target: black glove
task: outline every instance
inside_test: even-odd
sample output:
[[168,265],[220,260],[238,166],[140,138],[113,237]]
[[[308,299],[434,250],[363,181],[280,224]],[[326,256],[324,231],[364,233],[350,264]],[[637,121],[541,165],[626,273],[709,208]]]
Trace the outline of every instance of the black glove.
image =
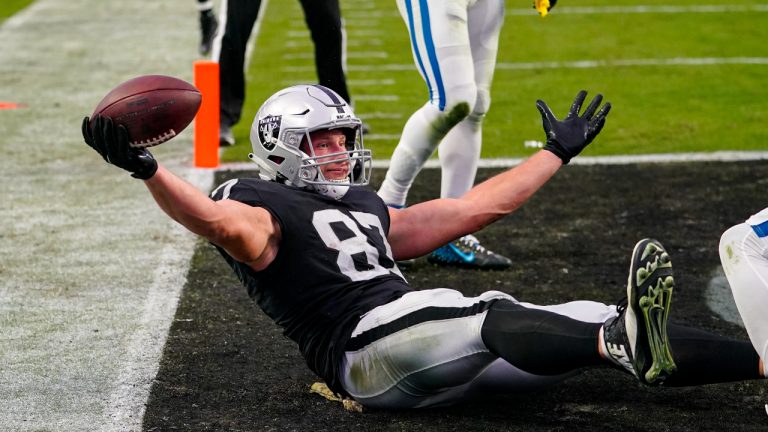
[[598,135],[605,123],[605,119],[611,108],[610,102],[605,104],[595,116],[595,112],[602,100],[602,95],[598,94],[590,103],[583,115],[579,117],[579,112],[587,94],[586,90],[582,90],[577,95],[567,116],[561,121],[556,118],[546,103],[541,100],[537,100],[536,105],[542,116],[543,126],[547,139],[544,149],[555,154],[566,164],[583,150]]
[[133,177],[144,180],[148,179],[154,175],[158,168],[158,164],[150,152],[144,148],[136,148],[129,145],[128,132],[123,125],[114,125],[111,118],[97,115],[94,120],[93,128],[91,128],[89,118],[85,117],[82,123],[82,132],[85,142],[102,156],[106,162],[130,172]]

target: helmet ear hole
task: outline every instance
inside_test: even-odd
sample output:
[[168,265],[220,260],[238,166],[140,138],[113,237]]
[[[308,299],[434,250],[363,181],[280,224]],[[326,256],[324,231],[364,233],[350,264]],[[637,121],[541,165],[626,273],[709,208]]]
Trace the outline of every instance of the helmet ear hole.
[[275,155],[271,155],[266,158],[277,165],[279,165],[283,163],[285,159],[286,158],[279,156]]

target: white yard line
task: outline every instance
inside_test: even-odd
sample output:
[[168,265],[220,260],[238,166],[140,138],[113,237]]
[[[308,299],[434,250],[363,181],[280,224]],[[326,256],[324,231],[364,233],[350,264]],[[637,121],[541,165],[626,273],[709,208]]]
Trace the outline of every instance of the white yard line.
[[[568,15],[569,14],[679,14],[702,13],[734,13],[757,12],[768,12],[768,4],[750,4],[748,5],[683,5],[679,6],[673,5],[641,5],[619,6],[602,6],[598,7],[582,6],[557,6],[553,13]],[[532,15],[531,9],[511,9],[506,11],[506,15]]]
[[[602,156],[580,156],[571,160],[570,165],[619,165],[643,163],[657,164],[662,163],[714,162],[734,162],[745,161],[768,160],[768,152],[738,151],[721,151],[716,152],[634,155]],[[515,166],[521,163],[525,158],[501,158],[497,159],[480,159],[478,168],[505,168]],[[223,163],[219,169],[236,171],[257,170],[256,164],[249,162]],[[390,159],[375,159],[372,163],[373,167],[379,169],[385,169],[389,167]],[[431,169],[440,168],[439,162],[435,157],[427,161],[424,167]],[[398,135],[392,135],[392,139],[398,139]]]
[[[768,65],[768,57],[720,57],[686,58],[676,57],[678,58],[660,58],[638,59],[562,61],[540,62],[503,62],[496,65],[497,70],[559,69],[609,68],[614,67],[678,66],[690,66],[697,67],[719,65],[750,65],[761,66]],[[384,64],[382,65],[359,65],[351,66],[350,70],[356,72],[365,72],[388,71],[392,72],[413,71],[415,67],[413,64]],[[303,72],[312,70],[305,66],[285,67],[285,71],[296,72]]]
[[[196,6],[188,0],[168,0],[160,2],[107,2],[100,0],[39,0],[0,26],[0,91],[2,99],[26,104],[29,108],[0,112],[0,169],[5,181],[0,193],[0,422],[0,430],[115,431],[140,430],[144,409],[197,239],[171,221],[157,207],[141,182],[106,164],[82,142],[78,125],[107,91],[120,82],[137,75],[159,73],[191,80],[198,35]],[[189,169],[192,147],[190,130],[153,151],[159,160],[203,189],[210,188],[210,173]]]
[[[569,6],[559,4],[551,13],[558,15],[608,14],[681,14],[704,13],[747,13],[754,12],[759,13],[768,12],[768,4],[758,3],[760,4],[729,5],[641,5],[615,6]],[[355,4],[355,6],[346,8],[343,12],[345,17],[349,20],[401,17],[397,9],[387,10],[363,10]],[[531,8],[510,8],[505,11],[505,15],[512,16],[535,16],[536,12]]]

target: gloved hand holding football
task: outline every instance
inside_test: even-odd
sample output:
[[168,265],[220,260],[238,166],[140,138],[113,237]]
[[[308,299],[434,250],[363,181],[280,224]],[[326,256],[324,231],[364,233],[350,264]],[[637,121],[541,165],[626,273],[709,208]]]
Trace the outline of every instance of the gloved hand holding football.
[[111,118],[97,115],[93,121],[93,128],[89,117],[84,118],[82,124],[82,132],[85,142],[102,156],[106,162],[132,173],[133,177],[145,180],[153,176],[157,170],[158,166],[156,161],[150,152],[145,148],[134,147],[130,145],[127,129],[122,125],[115,125]]
[[82,133],[86,143],[95,150],[109,163],[131,172],[134,178],[149,179],[157,170],[157,163],[152,155],[146,148],[166,142],[176,136],[189,125],[196,115],[201,105],[202,96],[199,90],[191,84],[175,77],[160,75],[142,75],[119,84],[107,93],[97,105],[90,119],[86,116],[82,124]]
[[578,115],[587,94],[586,90],[581,90],[576,97],[567,116],[562,120],[558,120],[544,101],[537,100],[536,105],[542,116],[543,127],[547,137],[546,143],[543,148],[555,154],[566,164],[594,140],[605,124],[605,119],[611,108],[611,103],[605,103],[596,115],[595,113],[603,98],[600,93],[592,100],[582,116]]

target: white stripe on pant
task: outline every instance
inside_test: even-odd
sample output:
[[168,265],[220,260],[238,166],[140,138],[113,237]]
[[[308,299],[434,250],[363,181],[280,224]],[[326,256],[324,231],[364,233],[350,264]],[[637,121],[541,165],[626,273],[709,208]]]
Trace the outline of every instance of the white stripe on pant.
[[[413,408],[445,405],[480,395],[526,391],[546,386],[561,381],[571,375],[537,376],[520,370],[489,352],[481,337],[481,328],[488,311],[483,311],[470,316],[422,322],[395,332],[373,342],[359,350],[346,352],[342,368],[342,383],[350,395],[365,406],[381,408]],[[364,316],[353,333],[353,338],[366,331],[392,322],[406,315],[427,307],[458,308],[469,308],[480,302],[504,299],[517,302],[511,295],[492,290],[474,298],[466,298],[458,291],[443,288],[411,292],[395,301],[374,309]],[[589,322],[602,322],[616,314],[615,307],[588,301],[580,301],[551,306],[538,306],[526,303],[519,303],[527,307],[547,310]]]

